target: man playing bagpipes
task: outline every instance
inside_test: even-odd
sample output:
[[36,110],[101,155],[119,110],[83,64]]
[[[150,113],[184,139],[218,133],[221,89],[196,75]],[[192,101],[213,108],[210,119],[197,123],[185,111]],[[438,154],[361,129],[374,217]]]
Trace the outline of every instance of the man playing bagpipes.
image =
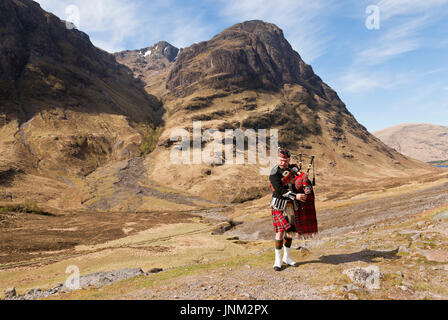
[[[294,164],[290,164],[290,152],[286,149],[279,148],[278,155],[278,164],[271,171],[270,178],[271,188],[273,192],[271,203],[271,207],[275,236],[275,262],[273,267],[275,271],[280,271],[282,267],[282,262],[291,266],[298,266],[290,257],[290,251],[294,234],[298,233],[299,239],[308,237],[317,233],[317,225],[316,214],[314,204],[314,194],[312,188],[312,184],[309,180],[307,174],[302,172],[300,162],[300,168]],[[284,251],[283,259],[281,258],[282,248]]]

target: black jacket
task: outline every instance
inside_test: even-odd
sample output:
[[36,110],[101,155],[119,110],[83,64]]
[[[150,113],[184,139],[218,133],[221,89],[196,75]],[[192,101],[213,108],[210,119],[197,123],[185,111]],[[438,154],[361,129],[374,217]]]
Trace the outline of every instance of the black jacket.
[[291,186],[291,190],[288,185],[283,185],[281,180],[283,177],[283,173],[288,170],[289,171],[293,169],[296,165],[289,164],[289,169],[282,170],[277,164],[271,171],[270,178],[270,183],[274,190],[273,193],[273,197],[285,200],[295,200],[297,192],[294,183]]

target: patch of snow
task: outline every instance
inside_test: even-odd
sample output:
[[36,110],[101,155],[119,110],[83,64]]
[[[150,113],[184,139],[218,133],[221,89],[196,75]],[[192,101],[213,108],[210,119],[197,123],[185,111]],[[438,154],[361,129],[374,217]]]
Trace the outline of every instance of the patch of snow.
[[153,51],[149,50],[143,55],[146,57],[151,55],[153,53],[151,52]]
[[174,57],[174,61],[178,59],[176,58],[178,58],[181,51],[181,49],[179,49],[177,54],[175,58]]

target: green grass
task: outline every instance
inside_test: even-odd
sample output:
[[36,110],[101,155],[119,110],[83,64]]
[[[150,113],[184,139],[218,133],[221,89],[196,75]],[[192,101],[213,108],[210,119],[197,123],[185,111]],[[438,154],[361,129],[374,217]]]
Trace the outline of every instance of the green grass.
[[151,124],[147,124],[145,130],[146,130],[143,139],[143,141],[140,147],[141,156],[144,156],[152,152],[155,148],[159,138],[164,128],[160,127],[156,127],[155,125]]
[[194,275],[222,268],[227,268],[238,269],[245,265],[249,265],[253,267],[266,264],[272,257],[272,252],[268,251],[255,255],[239,256],[228,259],[221,259],[207,263],[197,264],[177,267],[160,273],[149,276],[141,276],[115,283],[98,289],[82,290],[65,295],[53,297],[48,299],[112,299],[116,296],[143,289],[174,282],[178,278]]
[[0,213],[14,212],[23,213],[33,214],[46,215],[54,215],[50,213],[43,210],[39,208],[35,202],[31,201],[25,201],[24,203],[20,204],[15,204],[0,206]]

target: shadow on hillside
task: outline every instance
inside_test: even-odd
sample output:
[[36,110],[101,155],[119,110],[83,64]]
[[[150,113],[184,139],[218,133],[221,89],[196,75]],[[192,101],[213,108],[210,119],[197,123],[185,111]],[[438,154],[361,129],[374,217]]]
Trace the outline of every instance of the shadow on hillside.
[[379,258],[383,258],[389,260],[393,260],[401,258],[397,254],[399,249],[394,249],[396,250],[388,251],[365,250],[358,252],[345,254],[325,255],[320,257],[319,260],[306,261],[297,263],[300,265],[303,265],[311,263],[322,263],[335,265],[352,262],[360,261],[368,263],[376,263],[375,259]]

